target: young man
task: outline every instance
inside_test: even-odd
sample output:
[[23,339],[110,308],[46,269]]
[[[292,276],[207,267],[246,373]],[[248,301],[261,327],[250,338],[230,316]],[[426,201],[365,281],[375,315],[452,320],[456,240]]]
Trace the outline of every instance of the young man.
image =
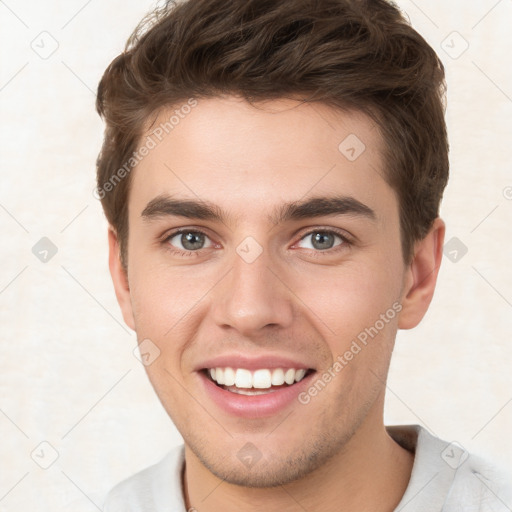
[[109,222],[110,270],[125,322],[136,331],[148,376],[163,405],[183,437],[185,443],[156,464],[116,486],[108,495],[104,511],[348,511],[462,511],[508,510],[487,468],[462,450],[436,438],[419,426],[384,427],[383,413],[386,377],[397,330],[414,328],[426,313],[433,295],[441,259],[445,227],[437,212],[448,176],[448,148],[444,118],[444,70],[436,54],[393,5],[383,0],[188,0],[162,8],[142,24],[104,74],[98,90],[98,110],[106,122],[105,142],[98,160],[98,194]]

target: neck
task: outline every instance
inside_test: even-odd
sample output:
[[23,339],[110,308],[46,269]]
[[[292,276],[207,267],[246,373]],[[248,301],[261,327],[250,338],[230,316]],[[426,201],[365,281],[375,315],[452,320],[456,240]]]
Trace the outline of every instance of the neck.
[[221,480],[206,469],[189,448],[185,447],[186,468],[184,472],[184,493],[187,509],[196,509],[202,512],[212,512],[220,510],[226,512],[259,511],[267,507],[269,511],[296,512],[306,510],[310,512],[336,512],[357,510],[363,512],[391,512],[397,506],[407,487],[413,466],[414,456],[399,445],[389,436],[381,420],[378,426],[368,417],[344,447],[325,464],[302,479],[282,486],[269,488],[255,488],[241,487]]

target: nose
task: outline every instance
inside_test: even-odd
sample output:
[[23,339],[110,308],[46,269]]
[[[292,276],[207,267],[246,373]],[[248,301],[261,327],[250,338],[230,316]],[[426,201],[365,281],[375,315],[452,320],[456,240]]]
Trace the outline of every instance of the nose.
[[212,307],[213,317],[217,325],[225,329],[229,327],[236,330],[240,334],[246,336],[255,336],[264,328],[286,328],[291,325],[293,317],[293,294],[287,286],[285,277],[275,264],[273,265],[267,251],[263,251],[254,261],[234,253],[231,269],[216,288]]

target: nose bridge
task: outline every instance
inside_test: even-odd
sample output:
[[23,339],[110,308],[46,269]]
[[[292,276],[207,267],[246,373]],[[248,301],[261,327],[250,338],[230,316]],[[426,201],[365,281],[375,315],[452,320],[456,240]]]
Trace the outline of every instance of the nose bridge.
[[216,323],[221,326],[230,326],[247,335],[270,325],[284,327],[290,326],[292,318],[292,307],[291,298],[286,288],[275,275],[274,267],[270,253],[249,236],[236,249],[231,260],[231,270],[223,281],[222,285],[217,294],[214,307]]

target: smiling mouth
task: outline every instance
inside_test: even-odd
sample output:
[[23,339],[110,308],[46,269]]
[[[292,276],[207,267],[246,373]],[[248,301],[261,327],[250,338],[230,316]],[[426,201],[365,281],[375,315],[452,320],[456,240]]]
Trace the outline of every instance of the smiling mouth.
[[298,383],[315,371],[312,369],[278,368],[272,369],[260,369],[253,371],[242,368],[219,367],[215,368],[203,369],[202,371],[207,378],[221,388],[225,390],[233,393],[251,396],[272,393],[284,388],[288,388]]

